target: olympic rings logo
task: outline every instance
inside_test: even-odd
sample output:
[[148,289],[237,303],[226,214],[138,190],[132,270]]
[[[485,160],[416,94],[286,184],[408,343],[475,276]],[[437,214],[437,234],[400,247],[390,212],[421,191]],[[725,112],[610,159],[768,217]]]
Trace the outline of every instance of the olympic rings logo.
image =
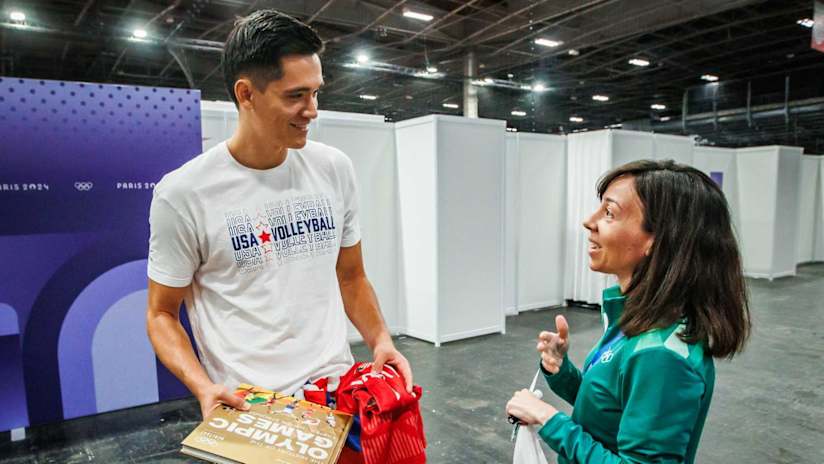
[[91,182],[76,182],[75,181],[74,186],[78,191],[90,191],[93,187],[93,183]]

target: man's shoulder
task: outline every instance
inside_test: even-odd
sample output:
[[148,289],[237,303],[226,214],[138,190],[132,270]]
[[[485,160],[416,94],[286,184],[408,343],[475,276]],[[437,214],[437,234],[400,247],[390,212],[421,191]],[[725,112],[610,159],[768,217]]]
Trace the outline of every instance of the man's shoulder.
[[214,162],[216,158],[215,151],[220,149],[219,145],[196,156],[179,167],[165,174],[157,184],[155,188],[155,194],[169,198],[174,198],[180,196],[180,194],[191,190],[210,176],[215,170]]
[[338,167],[350,162],[348,156],[341,150],[335,147],[317,141],[307,140],[306,145],[299,151],[311,161],[328,163],[334,167]]

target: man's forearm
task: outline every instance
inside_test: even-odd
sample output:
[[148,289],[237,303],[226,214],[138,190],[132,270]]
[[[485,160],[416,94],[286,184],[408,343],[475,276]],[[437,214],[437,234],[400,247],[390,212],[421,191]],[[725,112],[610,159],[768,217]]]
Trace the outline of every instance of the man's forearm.
[[159,312],[147,319],[147,328],[150,340],[158,358],[167,369],[174,375],[197,397],[204,387],[211,386],[212,383],[196,356],[190,340],[187,334],[177,318],[167,312]]
[[368,279],[364,276],[359,276],[354,278],[340,281],[340,286],[345,310],[348,317],[361,335],[369,348],[374,349],[378,344],[391,341],[391,337],[381,314],[376,295]]

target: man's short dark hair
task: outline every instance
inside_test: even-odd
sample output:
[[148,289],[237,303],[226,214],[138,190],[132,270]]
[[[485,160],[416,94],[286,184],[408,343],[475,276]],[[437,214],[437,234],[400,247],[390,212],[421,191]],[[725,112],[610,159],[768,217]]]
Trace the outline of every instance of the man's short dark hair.
[[270,9],[257,11],[237,21],[226,41],[222,56],[222,64],[226,88],[236,107],[238,103],[234,90],[234,83],[243,75],[248,76],[259,90],[264,90],[269,82],[282,78],[281,57],[289,55],[309,55],[322,53],[324,46],[322,40],[312,28],[292,17]]

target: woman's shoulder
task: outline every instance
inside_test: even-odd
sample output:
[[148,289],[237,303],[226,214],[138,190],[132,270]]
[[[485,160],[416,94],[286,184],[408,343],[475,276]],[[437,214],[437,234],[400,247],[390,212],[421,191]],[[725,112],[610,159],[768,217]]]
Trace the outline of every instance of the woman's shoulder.
[[624,359],[624,364],[633,363],[642,363],[646,361],[659,363],[663,360],[671,360],[668,364],[675,368],[680,365],[697,371],[703,374],[707,374],[707,370],[712,367],[712,358],[705,353],[703,343],[688,343],[681,339],[680,335],[685,328],[684,323],[677,323],[668,327],[649,330],[633,337],[628,338]]

